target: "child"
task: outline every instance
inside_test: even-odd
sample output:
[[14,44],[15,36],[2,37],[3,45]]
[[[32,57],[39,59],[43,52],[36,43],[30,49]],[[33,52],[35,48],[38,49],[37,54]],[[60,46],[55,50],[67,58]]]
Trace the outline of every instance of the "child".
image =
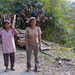
[[34,51],[35,61],[35,71],[38,72],[39,70],[38,71],[39,59],[39,47],[41,51],[41,31],[40,27],[35,26],[36,24],[36,19],[33,17],[31,17],[29,21],[29,28],[28,26],[25,30],[25,39],[26,43],[27,57],[27,72],[29,72],[31,67],[31,57],[32,49]]
[[13,70],[14,72],[15,68],[14,70],[15,57],[15,51],[16,51],[15,47],[14,38],[14,34],[17,35],[19,33],[11,26],[10,25],[10,21],[6,20],[5,22],[4,20],[3,26],[0,30],[0,35],[2,35],[2,48],[4,59],[4,64],[6,68],[5,71],[6,72],[10,69],[8,68],[9,62],[9,56],[10,56],[11,70]]

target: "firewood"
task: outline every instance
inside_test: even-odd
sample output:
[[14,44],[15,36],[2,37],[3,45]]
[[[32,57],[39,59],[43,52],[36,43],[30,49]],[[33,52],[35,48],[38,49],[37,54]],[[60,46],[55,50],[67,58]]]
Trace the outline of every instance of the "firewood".
[[17,44],[18,42],[18,45],[25,45],[25,41],[22,41],[18,40]]
[[37,13],[37,10],[35,8],[31,6],[31,12],[33,12],[33,11]]
[[25,38],[25,34],[24,36],[18,35],[16,36],[20,38]]
[[12,25],[13,29],[15,27],[15,23],[16,15],[14,15],[14,17]]
[[[41,26],[41,23],[44,22],[47,19],[44,17],[44,4],[43,7],[39,11],[37,7],[37,4],[35,3],[35,7],[34,7],[29,3],[30,6],[29,10],[28,7],[25,1],[25,3],[22,3],[20,0],[21,3],[24,5],[24,9],[22,9],[22,11],[20,12],[20,15],[21,15],[21,19],[25,26],[26,25],[27,28],[26,20],[27,20],[27,18],[30,18],[31,17],[31,13],[34,12],[36,13],[36,16],[35,17],[36,17],[36,19],[40,19],[37,21],[37,24],[36,24],[37,26]],[[29,1],[28,2],[29,2]],[[39,16],[40,15],[40,16]]]
[[24,15],[22,16],[27,17],[25,14],[25,11],[23,9],[20,13],[20,15]]
[[25,38],[19,38],[20,41],[25,41]]
[[18,32],[24,34],[25,34],[25,30],[23,30],[17,29]]
[[25,2],[25,4],[20,1],[28,11],[28,8],[26,4]]
[[23,22],[25,24],[24,20],[23,20],[21,16],[22,23]]
[[41,40],[42,42],[43,43],[49,46],[52,45],[54,45],[54,43],[46,42],[45,40]]

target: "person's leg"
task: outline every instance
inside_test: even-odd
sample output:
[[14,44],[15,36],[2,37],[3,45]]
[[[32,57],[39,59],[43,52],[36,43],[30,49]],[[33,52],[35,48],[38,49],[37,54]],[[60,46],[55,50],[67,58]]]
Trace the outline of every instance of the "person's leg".
[[13,53],[10,53],[10,60],[11,66],[11,70],[16,70],[14,69],[15,59],[15,52],[11,52]]
[[32,50],[32,46],[30,45],[28,45],[27,57],[27,71],[29,71],[31,67],[31,58]]
[[9,61],[9,54],[8,53],[4,53],[3,55],[4,59],[4,63],[5,67],[6,67],[5,72],[7,72],[9,68],[8,69]]
[[35,58],[35,71],[39,70],[38,69],[39,61],[39,44],[38,44],[34,46],[33,45],[33,49]]

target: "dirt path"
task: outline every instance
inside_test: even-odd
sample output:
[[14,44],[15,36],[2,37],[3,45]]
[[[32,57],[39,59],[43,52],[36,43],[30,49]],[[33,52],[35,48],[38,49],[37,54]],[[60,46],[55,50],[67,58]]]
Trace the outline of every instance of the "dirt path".
[[[23,49],[17,48],[16,54],[16,58],[15,69],[17,70],[13,71],[9,70],[8,72],[4,72],[5,69],[4,64],[2,52],[2,46],[0,43],[0,75],[75,75],[75,64],[70,63],[72,62],[67,62],[63,61],[62,64],[62,66],[58,64],[58,61],[55,61],[52,57],[45,55],[41,53],[40,54],[40,65],[39,66],[40,72],[36,73],[35,71],[34,73],[34,62],[35,64],[34,59],[34,55],[32,52],[32,56],[31,59],[32,57],[31,63],[32,61],[31,66],[32,64],[31,68],[32,67],[30,72],[28,72],[30,73],[26,72],[26,60],[27,62],[26,51]],[[75,63],[74,61],[73,63]]]
[[[15,69],[17,70],[13,71],[9,70],[8,72],[3,71],[5,70],[3,57],[2,52],[2,45],[0,43],[0,75],[34,75],[36,73],[32,71],[28,73],[27,71],[26,73],[26,63],[19,63],[20,59],[19,61],[17,57],[16,60],[17,58],[15,65]],[[18,60],[18,61],[17,62],[17,60]],[[9,65],[9,67],[10,67],[10,66]]]

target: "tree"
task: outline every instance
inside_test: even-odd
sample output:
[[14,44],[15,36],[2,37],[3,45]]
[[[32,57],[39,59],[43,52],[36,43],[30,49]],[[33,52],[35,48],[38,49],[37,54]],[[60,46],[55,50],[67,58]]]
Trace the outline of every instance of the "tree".
[[[74,1],[72,4],[69,2],[66,1],[68,0],[38,0],[40,1],[36,0],[32,0],[34,1],[28,0],[5,0],[7,1],[1,0],[0,2],[1,4],[3,3],[0,8],[1,9],[0,12],[2,13],[6,13],[10,12],[15,14],[21,17],[21,14],[20,14],[23,9],[24,11],[24,5],[26,4],[29,11],[30,6],[31,6],[37,10],[41,9],[43,7],[45,15],[45,17],[49,18],[44,22],[43,20],[42,23],[41,27],[42,31],[42,38],[48,41],[51,41],[54,42],[52,41],[56,42],[60,42],[58,43],[64,44],[68,46],[72,46],[72,44],[74,45],[73,41],[75,38],[74,34],[75,28],[74,23],[75,25],[75,18],[74,18],[75,16],[74,11],[71,9],[75,9],[74,7],[75,5]],[[23,28],[25,27],[19,26]],[[30,13],[29,16],[30,18]],[[18,20],[17,22],[19,23]],[[21,24],[22,26],[22,21]]]
[[[41,26],[45,28],[44,30],[43,28],[43,34],[42,35],[46,41],[47,40],[57,42],[64,44],[68,46],[69,45],[70,47],[70,44],[69,44],[71,40],[72,37],[69,37],[71,33],[70,34],[70,29],[72,33],[72,30],[74,33],[73,28],[73,26],[72,28],[69,26],[68,25],[69,21],[70,23],[69,17],[73,11],[70,12],[71,6],[71,4],[65,0],[43,0],[45,3],[45,9],[44,7],[45,11],[45,14],[48,18],[48,23],[46,23],[46,25]],[[72,24],[70,25],[72,26]]]

